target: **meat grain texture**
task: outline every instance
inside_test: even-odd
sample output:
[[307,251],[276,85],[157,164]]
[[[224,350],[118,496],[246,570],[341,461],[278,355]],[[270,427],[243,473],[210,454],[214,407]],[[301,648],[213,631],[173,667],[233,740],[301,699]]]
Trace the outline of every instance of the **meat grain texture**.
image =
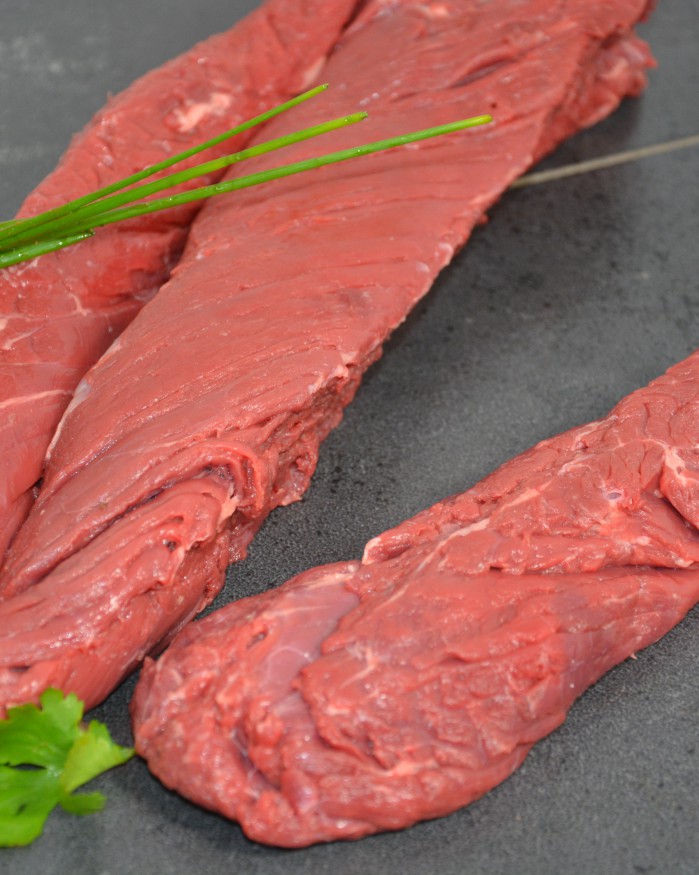
[[[226,565],[239,558],[271,508],[297,500],[310,482],[321,440],[338,423],[365,370],[380,354],[382,345],[508,184],[563,138],[610,113],[624,96],[640,92],[650,60],[647,48],[631,31],[648,6],[641,0],[602,4],[570,0],[553,6],[534,0],[489,4],[473,2],[374,2],[365,4],[331,55],[322,75],[331,86],[325,97],[269,124],[266,137],[366,106],[371,120],[325,139],[328,150],[490,111],[498,118],[493,126],[350,163],[208,204],[194,223],[184,256],[170,279],[77,388],[46,467],[42,493],[12,547],[4,571],[7,598],[0,606],[0,705],[35,699],[48,684],[74,691],[90,705],[97,703],[149,652],[163,644],[212,599],[222,584]],[[309,155],[309,144],[299,144],[292,157]],[[257,170],[270,165],[269,156],[255,162]]]
[[[81,377],[165,281],[182,250],[188,227],[200,206],[192,205],[106,228],[81,245],[0,271],[0,456],[3,460],[3,477],[0,483],[0,561],[32,503],[51,437]],[[29,196],[18,215],[26,217],[47,210],[116,181],[212,137],[298,93],[315,74],[356,5],[355,0],[270,0],[232,30],[204,41],[180,57],[145,76],[116,98],[75,138],[55,171]],[[252,134],[247,133],[206,155],[236,151]]]
[[699,352],[653,383],[623,400],[608,417],[542,443],[507,464],[472,489],[439,504],[368,543],[362,562],[340,563],[309,571],[262,595],[235,602],[187,628],[158,662],[147,661],[132,708],[137,749],[161,781],[198,803],[239,821],[249,838],[290,847],[405,827],[421,819],[444,815],[474,800],[515,771],[534,743],[560,725],[574,700],[607,670],[668,632],[699,599],[699,472],[695,449],[699,435]]

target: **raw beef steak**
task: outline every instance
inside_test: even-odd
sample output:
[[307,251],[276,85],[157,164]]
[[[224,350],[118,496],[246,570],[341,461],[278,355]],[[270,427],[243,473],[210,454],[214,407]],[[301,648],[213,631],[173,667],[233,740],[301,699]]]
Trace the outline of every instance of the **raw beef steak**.
[[[564,137],[613,110],[624,95],[641,90],[650,56],[630,30],[647,8],[644,0],[599,4],[570,0],[554,5],[536,0],[501,2],[374,2],[365,5],[322,71],[331,91],[269,125],[267,136],[368,105],[371,121],[332,134],[328,147],[346,146],[493,110],[495,125],[343,165],[208,204],[194,224],[185,254],[170,279],[78,387],[52,451],[40,497],[17,538],[5,566],[6,600],[0,604],[0,706],[33,698],[49,684],[76,692],[91,705],[103,698],[125,674],[207,604],[222,585],[226,565],[243,555],[248,542],[271,509],[300,498],[314,469],[320,440],[338,423],[366,368],[379,356],[382,345],[509,183]],[[298,159],[316,148],[302,143],[293,153]],[[259,169],[271,163],[268,155],[254,164]]]
[[363,562],[336,564],[306,572],[273,591],[234,603],[187,628],[158,662],[148,661],[136,691],[133,712],[137,749],[162,782],[198,803],[239,821],[251,839],[292,847],[397,828],[453,811],[477,798],[516,770],[533,744],[560,724],[575,699],[607,670],[668,632],[699,599],[699,470],[695,450],[699,436],[699,352],[655,382],[625,399],[605,418],[542,443],[507,464],[466,493],[443,502],[368,543]]

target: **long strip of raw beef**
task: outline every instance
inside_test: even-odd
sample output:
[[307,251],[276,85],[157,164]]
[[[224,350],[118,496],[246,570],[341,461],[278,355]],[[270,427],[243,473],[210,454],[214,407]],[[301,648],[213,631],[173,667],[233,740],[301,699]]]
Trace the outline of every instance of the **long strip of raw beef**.
[[[92,241],[0,272],[0,455],[3,473],[0,483],[0,560],[32,502],[32,488],[41,475],[44,456],[54,431],[78,381],[166,279],[183,246],[187,228],[198,208],[194,206],[101,230]],[[56,170],[32,193],[19,213],[25,217],[55,206],[117,180],[213,136],[301,91],[319,68],[357,2],[353,0],[271,0],[233,29],[201,44],[138,81],[109,104],[72,143]],[[218,150],[234,150],[249,134]]]
[[372,122],[339,133],[330,146],[346,145],[493,110],[499,120],[491,127],[345,165],[208,205],[194,223],[188,247],[173,276],[78,387],[47,465],[41,496],[17,538],[6,565],[8,599],[0,605],[0,704],[32,698],[48,684],[75,691],[91,705],[100,700],[142,657],[207,604],[222,584],[226,565],[238,558],[270,509],[297,499],[308,485],[322,438],[337,424],[364,371],[380,353],[381,346],[504,188],[562,137],[613,110],[623,95],[641,89],[649,53],[629,30],[645,9],[643,0],[598,4],[572,0],[553,5],[539,1],[372,3],[363,9],[322,73],[332,88],[323,99],[269,125],[273,134],[368,104]]
[[369,543],[362,563],[334,564],[302,574],[276,590],[231,604],[185,630],[157,663],[146,663],[133,708],[137,749],[164,783],[202,805],[239,820],[248,836],[267,843],[295,846],[404,827],[416,821],[446,814],[476,799],[515,770],[535,742],[560,725],[574,700],[607,670],[668,632],[699,599],[699,470],[695,450],[699,436],[699,353],[620,403],[607,418],[546,441],[507,464],[466,493],[446,501]]

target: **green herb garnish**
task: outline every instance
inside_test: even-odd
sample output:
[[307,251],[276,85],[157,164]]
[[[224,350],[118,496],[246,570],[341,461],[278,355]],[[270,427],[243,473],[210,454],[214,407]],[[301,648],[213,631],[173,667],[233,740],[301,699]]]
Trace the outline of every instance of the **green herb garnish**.
[[137,183],[273,117],[325,90],[327,86],[322,84],[214,138],[108,186],[34,217],[0,223],[0,269],[73,244],[93,235],[96,228],[221,194],[261,184],[324,166],[487,123],[493,119],[485,115],[458,121],[305,160],[198,188],[190,191],[144,201],[161,191],[240,162],[363,120],[368,113],[360,112],[326,122],[160,178],[142,185]]
[[101,810],[105,801],[102,793],[74,794],[75,790],[106,770],[126,762],[134,755],[133,749],[116,745],[104,724],[92,720],[86,729],[81,724],[83,704],[73,693],[65,696],[57,689],[48,689],[41,696],[41,707],[31,704],[8,709],[8,718],[0,722],[0,847],[27,845],[39,836],[51,811],[59,804],[68,813],[82,815]]

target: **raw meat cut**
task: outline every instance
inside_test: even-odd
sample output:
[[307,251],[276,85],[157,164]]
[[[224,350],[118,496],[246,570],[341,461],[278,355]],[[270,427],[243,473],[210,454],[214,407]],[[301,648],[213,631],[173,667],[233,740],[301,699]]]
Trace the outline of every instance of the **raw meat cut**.
[[516,769],[535,742],[559,726],[575,699],[607,670],[668,632],[699,599],[699,466],[695,455],[699,432],[699,352],[645,388],[624,399],[606,418],[548,440],[508,463],[472,489],[439,504],[368,543],[363,562],[338,563],[304,573],[275,590],[234,603],[186,628],[157,663],[147,661],[132,704],[137,749],[161,781],[198,803],[239,821],[248,836],[266,843],[296,846],[405,827],[421,819],[444,815],[476,799]]
[[[0,560],[30,507],[49,441],[78,381],[166,279],[184,244],[187,228],[199,207],[195,205],[102,229],[95,238],[76,247],[0,271],[0,447],[4,475],[0,484]],[[231,31],[211,38],[138,81],[111,102],[72,143],[56,170],[29,196],[19,215],[33,215],[92,191],[212,137],[296,94],[315,76],[358,0],[270,0]],[[219,147],[218,152],[234,151],[250,134]]]
[[[272,508],[298,499],[310,481],[321,439],[337,424],[364,371],[380,354],[381,346],[509,183],[565,136],[611,111],[625,94],[641,90],[650,55],[630,29],[647,8],[643,0],[601,5],[572,0],[554,6],[535,0],[493,3],[376,2],[364,6],[322,72],[332,88],[323,98],[269,124],[268,136],[367,105],[371,120],[330,136],[328,148],[349,145],[492,110],[498,115],[494,126],[331,168],[209,204],[194,223],[187,249],[171,278],[81,383],[62,422],[45,473],[42,493],[9,554],[5,568],[7,600],[0,604],[0,705],[34,698],[49,684],[77,692],[90,706],[103,698],[130,669],[205,606],[222,585],[225,566],[243,555],[248,542]],[[309,144],[300,144],[293,157],[308,155]],[[269,155],[254,166],[269,166]]]

